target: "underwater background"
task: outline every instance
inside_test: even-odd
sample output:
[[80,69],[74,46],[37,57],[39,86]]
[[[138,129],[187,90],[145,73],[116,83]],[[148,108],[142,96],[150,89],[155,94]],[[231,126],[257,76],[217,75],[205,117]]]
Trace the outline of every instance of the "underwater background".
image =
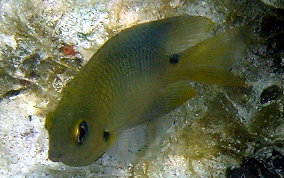
[[[260,0],[96,0],[0,0],[0,153],[0,177],[62,177],[66,176],[79,177],[195,177],[257,177],[283,177],[284,173],[284,61],[284,12],[282,0],[270,1]],[[191,86],[198,92],[198,97],[190,99],[185,104],[166,116],[158,119],[161,127],[156,131],[157,139],[141,153],[137,152],[142,146],[137,141],[146,137],[142,126],[128,143],[130,153],[126,153],[118,148],[113,155],[107,153],[90,166],[76,168],[49,161],[47,157],[48,147],[48,136],[44,126],[45,115],[54,107],[60,98],[62,89],[95,52],[111,37],[126,28],[141,23],[184,14],[208,17],[217,24],[216,31],[221,32],[238,26],[251,25],[255,33],[252,44],[248,48],[246,57],[235,63],[231,71],[245,80],[249,87],[245,89],[236,87],[223,87],[192,82]],[[125,161],[129,154],[141,154],[141,159],[137,162]]]

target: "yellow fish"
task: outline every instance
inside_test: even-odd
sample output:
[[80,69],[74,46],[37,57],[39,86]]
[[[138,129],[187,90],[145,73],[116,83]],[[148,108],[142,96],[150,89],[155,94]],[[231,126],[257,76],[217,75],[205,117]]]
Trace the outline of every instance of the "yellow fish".
[[58,161],[71,166],[84,166],[90,164],[100,157],[113,143],[118,134],[118,130],[132,127],[147,121],[152,120],[173,110],[191,98],[195,96],[194,90],[188,85],[188,81],[195,81],[221,85],[244,86],[244,82],[228,71],[234,60],[239,59],[245,50],[248,36],[244,28],[233,29],[215,36],[212,35],[214,23],[205,17],[191,16],[178,16],[142,24],[124,30],[106,42],[81,70],[63,91],[63,95],[56,109],[47,115],[45,126],[49,133],[49,158],[53,161]]

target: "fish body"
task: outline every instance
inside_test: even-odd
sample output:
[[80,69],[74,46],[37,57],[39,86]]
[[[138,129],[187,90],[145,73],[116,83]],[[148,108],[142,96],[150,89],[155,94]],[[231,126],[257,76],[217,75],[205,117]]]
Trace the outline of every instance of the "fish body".
[[212,29],[214,24],[208,18],[189,16],[178,16],[162,20],[146,23],[124,30],[106,42],[73,79],[63,91],[63,95],[56,109],[47,115],[46,126],[49,133],[49,158],[54,161],[59,161],[71,166],[83,166],[92,163],[104,153],[111,146],[121,130],[152,120],[171,111],[189,99],[195,96],[195,91],[188,86],[188,80],[225,85],[235,85],[240,86],[244,85],[243,81],[235,77],[228,70],[235,59],[239,58],[245,49],[246,43],[239,30],[234,30],[212,37]]

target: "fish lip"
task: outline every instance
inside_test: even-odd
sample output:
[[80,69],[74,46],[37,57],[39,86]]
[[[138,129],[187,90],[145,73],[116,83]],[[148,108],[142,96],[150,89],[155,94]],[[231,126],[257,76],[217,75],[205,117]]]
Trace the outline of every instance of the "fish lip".
[[87,166],[88,164],[87,165],[83,164],[77,164],[77,162],[71,158],[69,158],[63,157],[65,156],[61,153],[52,151],[49,151],[48,154],[49,161],[50,160],[53,162],[60,162],[68,166],[74,167],[78,167]]
[[63,154],[61,153],[50,151],[48,153],[48,157],[51,161],[56,162],[62,162],[63,158],[62,160],[63,157]]

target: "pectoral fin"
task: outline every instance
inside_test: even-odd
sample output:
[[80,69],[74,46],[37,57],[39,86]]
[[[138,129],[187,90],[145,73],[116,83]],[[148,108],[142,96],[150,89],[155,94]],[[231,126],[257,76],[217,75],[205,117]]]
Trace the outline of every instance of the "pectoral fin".
[[149,113],[145,113],[145,117],[148,118],[155,118],[161,116],[170,112],[184,103],[191,98],[195,97],[196,95],[195,90],[190,87],[188,82],[186,81],[178,81],[180,82],[173,83],[164,88],[160,91],[159,95],[154,103],[149,110],[150,111]]
[[184,103],[191,98],[195,97],[196,96],[196,92],[190,87],[188,82],[186,81],[181,81],[171,84],[162,90],[161,93],[159,100],[160,104],[160,109],[166,113],[167,113],[182,105]]

